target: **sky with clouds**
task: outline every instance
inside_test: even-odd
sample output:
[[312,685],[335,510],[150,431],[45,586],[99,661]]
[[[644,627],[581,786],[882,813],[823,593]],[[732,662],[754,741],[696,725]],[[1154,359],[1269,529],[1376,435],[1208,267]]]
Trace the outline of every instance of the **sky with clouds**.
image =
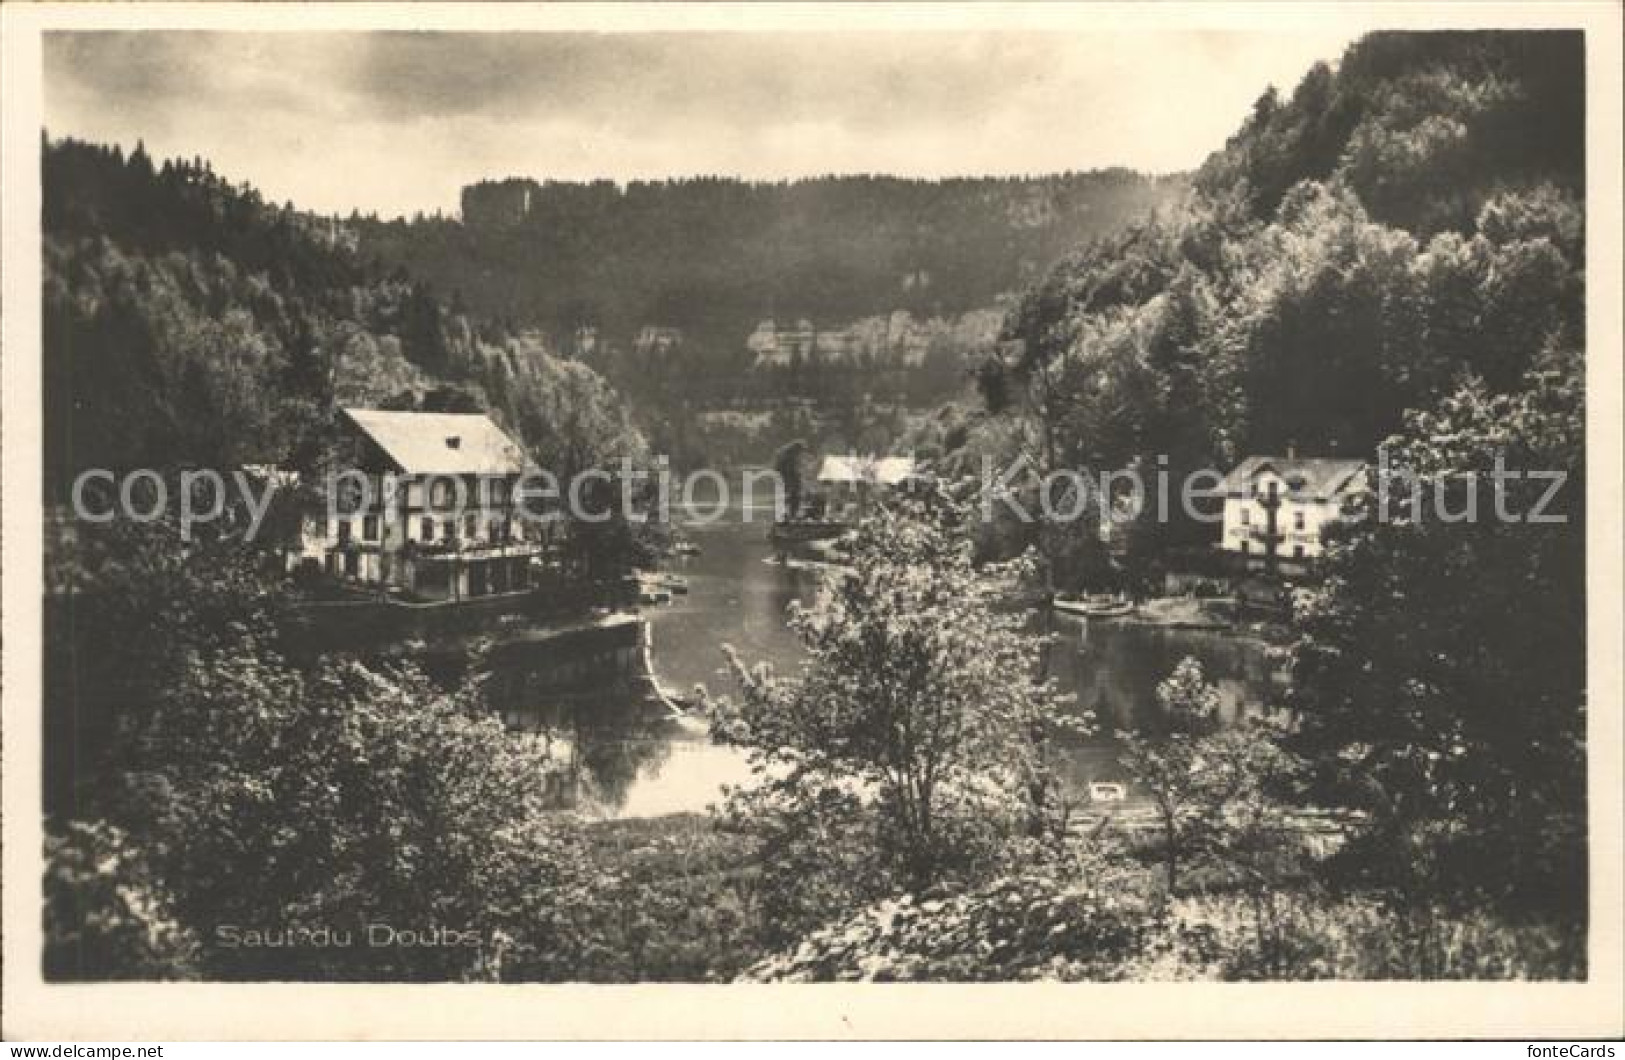
[[503,176],[629,180],[710,173],[764,179],[861,172],[922,176],[1038,173],[1121,165],[1159,173],[1191,168],[1235,130],[1267,83],[1288,91],[1315,60],[1335,61],[1350,41],[1348,32],[902,33],[358,33],[73,32],[48,34],[45,47],[46,124],[50,133],[132,146],[140,138],[155,156],[206,156],[226,177],[253,182],[270,198],[321,211],[455,212],[462,184]]

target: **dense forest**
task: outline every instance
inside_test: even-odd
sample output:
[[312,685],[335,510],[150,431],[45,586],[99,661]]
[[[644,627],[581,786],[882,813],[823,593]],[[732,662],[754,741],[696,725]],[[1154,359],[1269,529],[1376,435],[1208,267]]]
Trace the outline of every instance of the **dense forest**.
[[554,467],[580,467],[589,456],[640,455],[644,445],[613,391],[590,367],[549,356],[539,343],[472,316],[399,268],[386,269],[357,250],[352,234],[333,221],[267,202],[250,185],[228,182],[201,159],[153,161],[139,145],[127,158],[117,147],[47,139],[43,145],[45,453],[47,496],[59,499],[77,471],[90,467],[235,466],[249,461],[312,469],[324,451],[334,408],[341,404],[490,409]]
[[926,316],[983,307],[1035,277],[1065,249],[1168,200],[1183,182],[1110,170],[1050,177],[913,180],[876,176],[839,176],[770,184],[711,177],[629,184],[512,180],[470,186],[463,192],[464,218],[383,222],[355,219],[363,247],[463,296],[478,310],[566,337],[592,326],[628,339],[644,323],[680,327],[703,338],[740,340],[764,317],[843,321],[902,308]]
[[[1267,90],[1237,134],[1199,168],[1190,201],[1115,234],[1084,244],[1023,294],[1004,322],[1009,352],[979,371],[983,404],[946,410],[912,441],[924,450],[948,450],[951,463],[974,468],[981,454],[1029,453],[1050,466],[1151,469],[1162,455],[1175,475],[1203,468],[1227,469],[1253,453],[1371,456],[1412,410],[1427,410],[1471,379],[1494,394],[1519,389],[1530,369],[1580,350],[1584,327],[1583,72],[1581,41],[1575,34],[1374,34],[1352,47],[1336,69],[1317,64],[1288,96]],[[1206,544],[1210,528],[1178,522],[1140,527],[1146,545]]]
[[[472,185],[463,191],[463,218],[349,219],[365,251],[435,283],[487,316],[542,331],[557,349],[584,354],[621,386],[635,389],[655,371],[660,383],[639,396],[651,404],[673,387],[700,404],[751,395],[742,378],[752,365],[745,338],[763,320],[805,321],[824,329],[900,310],[926,321],[986,308],[1037,277],[1071,245],[1108,232],[1180,195],[1184,178],[1151,178],[1123,169],[1043,177],[918,180],[845,175],[770,184],[711,177],[630,184],[508,180]],[[635,355],[638,332],[646,326],[676,329],[684,338],[674,364]],[[794,378],[775,383],[816,392],[824,380]],[[950,362],[935,373],[951,385],[959,366]]]

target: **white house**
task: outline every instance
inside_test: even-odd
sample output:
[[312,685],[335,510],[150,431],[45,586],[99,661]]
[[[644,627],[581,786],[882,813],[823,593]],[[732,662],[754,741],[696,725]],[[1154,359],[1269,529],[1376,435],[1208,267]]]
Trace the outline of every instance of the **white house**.
[[541,548],[525,541],[517,520],[515,487],[529,466],[522,448],[484,414],[429,413],[342,409],[350,457],[338,497],[305,521],[301,554],[334,575],[372,585],[397,588],[429,600],[457,600],[529,588],[531,560]]
[[829,515],[834,518],[848,518],[861,515],[875,492],[896,489],[917,476],[916,463],[912,457],[878,457],[863,455],[827,455],[823,459],[816,477]]
[[1243,557],[1247,567],[1266,565],[1271,558],[1288,568],[1300,568],[1323,553],[1321,534],[1323,527],[1339,517],[1344,499],[1353,491],[1364,488],[1365,462],[1354,459],[1253,456],[1243,461],[1224,479],[1224,505],[1221,549]]

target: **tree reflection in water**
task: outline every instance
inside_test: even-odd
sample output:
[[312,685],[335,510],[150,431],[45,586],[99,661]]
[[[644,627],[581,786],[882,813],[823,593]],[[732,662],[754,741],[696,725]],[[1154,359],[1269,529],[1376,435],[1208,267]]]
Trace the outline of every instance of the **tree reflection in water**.
[[560,806],[596,816],[621,816],[636,785],[658,781],[677,740],[682,739],[682,724],[657,703],[632,693],[594,693],[542,697],[545,701],[518,713],[519,727],[544,746],[555,765],[554,783]]

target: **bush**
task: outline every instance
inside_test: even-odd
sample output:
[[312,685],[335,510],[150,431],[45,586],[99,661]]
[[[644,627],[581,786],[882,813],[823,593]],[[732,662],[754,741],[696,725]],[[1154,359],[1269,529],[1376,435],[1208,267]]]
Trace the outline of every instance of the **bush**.
[[847,920],[812,934],[791,952],[771,957],[752,967],[742,978],[751,981],[1008,981],[1041,980],[1091,981],[1118,980],[1152,939],[1155,922],[1144,889],[1123,885],[1124,877],[1062,871],[1007,876],[953,897],[917,900],[908,894],[883,901]]
[[504,968],[504,977],[513,981],[562,979],[591,982],[724,982],[762,956],[754,905],[756,871],[753,846],[746,838],[720,830],[712,820],[694,814],[653,819],[595,823],[582,828],[578,836],[584,867],[579,892],[571,896],[559,950]]
[[1174,904],[1158,935],[1124,975],[1137,980],[1480,980],[1578,979],[1585,977],[1584,925],[1550,920],[1515,923],[1482,910],[1448,913],[1433,908],[1399,912],[1367,895],[1332,896],[1314,891],[1280,893],[1268,908],[1268,923],[1260,927],[1258,908],[1240,893],[1184,898]]
[[49,981],[100,979],[169,979],[193,977],[197,946],[195,937],[173,919],[169,897],[153,877],[146,859],[123,831],[104,822],[70,822],[48,825],[46,837],[44,976]]

